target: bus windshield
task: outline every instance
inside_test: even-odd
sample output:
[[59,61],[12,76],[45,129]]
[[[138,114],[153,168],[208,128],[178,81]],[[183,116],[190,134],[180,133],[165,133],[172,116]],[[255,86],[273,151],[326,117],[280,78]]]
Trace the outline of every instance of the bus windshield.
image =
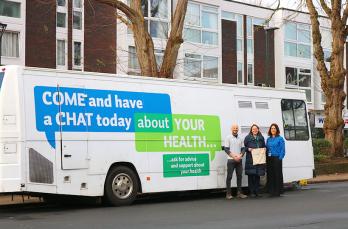
[[4,76],[4,72],[0,72],[0,91],[1,89],[1,88]]

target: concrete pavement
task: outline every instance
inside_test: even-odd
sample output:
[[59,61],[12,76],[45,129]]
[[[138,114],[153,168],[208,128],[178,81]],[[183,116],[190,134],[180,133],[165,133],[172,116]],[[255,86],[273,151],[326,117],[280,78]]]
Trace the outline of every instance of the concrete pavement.
[[[42,202],[42,199],[36,197],[32,197],[25,195],[0,195],[0,206],[3,205],[21,204],[34,203]],[[324,183],[335,182],[339,182],[348,181],[348,173],[345,173],[341,174],[320,175],[315,178],[308,180],[308,184]]]
[[140,199],[130,206],[117,208],[96,206],[52,206],[40,204],[34,205],[14,205],[4,208],[0,208],[0,229],[7,229],[20,228],[33,229],[49,228],[54,229],[131,229],[225,229],[249,229],[253,228],[262,229],[346,229],[348,224],[348,182],[326,184],[311,184],[300,190],[286,192],[282,198],[250,198],[243,200],[226,200],[223,193],[202,193],[190,195],[179,195],[175,193],[170,193],[156,197]]

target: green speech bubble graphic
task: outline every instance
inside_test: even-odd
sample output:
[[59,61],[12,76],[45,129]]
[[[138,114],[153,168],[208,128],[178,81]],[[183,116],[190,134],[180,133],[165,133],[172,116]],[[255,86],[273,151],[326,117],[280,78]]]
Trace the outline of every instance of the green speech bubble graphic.
[[201,176],[208,176],[210,171],[209,162],[209,154],[164,154],[163,157],[163,175],[165,178],[174,177]]
[[[155,131],[151,131],[148,127],[146,130],[142,131],[139,125],[143,124],[145,114],[135,116],[135,130],[136,150],[139,152],[210,152],[211,160],[214,160],[216,151],[221,151],[221,135],[220,120],[218,116],[206,115],[172,114],[171,124],[172,122],[172,130],[166,126],[161,132],[157,127]],[[163,120],[167,116],[159,116]]]

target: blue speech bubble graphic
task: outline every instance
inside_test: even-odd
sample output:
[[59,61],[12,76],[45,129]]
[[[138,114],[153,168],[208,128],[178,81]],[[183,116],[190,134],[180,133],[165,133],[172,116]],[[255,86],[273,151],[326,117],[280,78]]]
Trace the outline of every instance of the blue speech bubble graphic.
[[34,89],[35,105],[36,125],[37,130],[45,133],[48,143],[55,149],[55,132],[61,131],[64,132],[134,132],[135,128],[134,121],[134,113],[141,113],[171,114],[170,96],[168,94],[139,92],[121,91],[103,90],[79,88],[59,87],[36,86]]

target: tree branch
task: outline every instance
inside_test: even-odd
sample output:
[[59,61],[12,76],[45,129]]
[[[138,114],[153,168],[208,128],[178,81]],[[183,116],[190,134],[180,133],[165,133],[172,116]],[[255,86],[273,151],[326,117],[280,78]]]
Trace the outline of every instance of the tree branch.
[[123,12],[132,23],[137,19],[138,13],[126,4],[122,2],[119,0],[96,0],[94,1],[98,2],[114,7],[114,8],[119,10]]
[[321,7],[322,7],[325,12],[328,16],[329,17],[331,17],[332,11],[328,6],[326,2],[324,1],[326,0],[320,0]]
[[184,41],[182,36],[185,20],[186,11],[187,11],[188,0],[178,0],[177,4],[171,24],[171,29],[168,41],[167,42],[164,55],[163,60],[160,71],[160,77],[172,78],[176,63],[179,49],[181,45]]
[[317,68],[323,81],[324,81],[329,78],[329,74],[324,60],[324,54],[323,49],[321,45],[321,39],[322,39],[320,31],[320,26],[318,18],[318,13],[314,5],[312,0],[306,0],[307,6],[310,14],[310,18],[312,26],[312,35],[314,51],[314,55],[318,63],[317,64]]
[[116,16],[116,18],[126,25],[128,28],[132,29],[132,24],[128,19],[117,13]]

